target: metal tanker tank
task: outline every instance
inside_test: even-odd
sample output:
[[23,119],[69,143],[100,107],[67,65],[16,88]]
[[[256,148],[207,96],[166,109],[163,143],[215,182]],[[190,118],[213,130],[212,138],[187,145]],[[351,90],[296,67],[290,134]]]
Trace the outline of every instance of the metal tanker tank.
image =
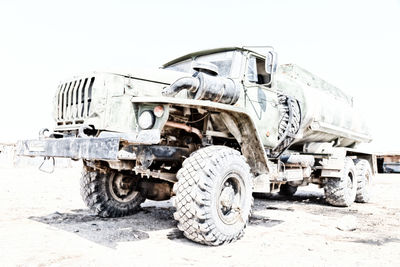
[[364,142],[369,142],[372,140],[365,122],[354,109],[353,104],[353,98],[343,92],[339,89],[300,67],[292,64],[280,65],[277,71],[277,86],[283,93],[294,97],[299,101],[301,112],[301,122],[300,129],[293,143],[299,145],[312,142],[334,142],[334,146],[345,147],[353,147],[359,143]]

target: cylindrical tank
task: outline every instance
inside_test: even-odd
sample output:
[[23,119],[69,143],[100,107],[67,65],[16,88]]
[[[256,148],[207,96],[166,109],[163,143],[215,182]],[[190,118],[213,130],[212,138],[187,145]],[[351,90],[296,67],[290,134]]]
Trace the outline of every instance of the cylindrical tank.
[[369,142],[372,140],[365,122],[354,109],[353,104],[353,99],[337,88],[307,71],[293,64],[279,65],[276,77],[277,86],[283,93],[294,97],[299,101],[301,112],[301,124],[300,129],[296,136],[294,143],[299,144],[314,142],[335,142],[335,146],[347,147],[356,145],[362,142]]

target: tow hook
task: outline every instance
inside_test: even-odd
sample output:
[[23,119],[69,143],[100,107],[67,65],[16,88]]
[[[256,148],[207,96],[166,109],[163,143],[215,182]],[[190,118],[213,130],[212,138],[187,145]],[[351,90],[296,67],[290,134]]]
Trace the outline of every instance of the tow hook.
[[[53,157],[49,157],[45,156],[43,161],[39,167],[39,170],[46,173],[50,174],[54,172],[55,168],[55,158]],[[47,165],[49,164],[44,164],[49,160],[52,159],[52,165],[50,166]]]
[[83,132],[88,129],[89,130],[93,130],[93,127],[88,125],[84,125],[80,126],[80,127],[78,131],[78,137],[90,137]]
[[44,128],[40,130],[39,133],[39,140],[42,140],[46,138],[47,136],[45,134],[46,132],[49,133],[49,129],[45,128]]

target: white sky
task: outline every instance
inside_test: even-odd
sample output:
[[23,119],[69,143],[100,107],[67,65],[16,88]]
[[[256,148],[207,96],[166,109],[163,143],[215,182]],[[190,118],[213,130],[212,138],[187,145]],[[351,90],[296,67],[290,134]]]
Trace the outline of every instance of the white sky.
[[55,90],[60,80],[82,72],[110,69],[129,69],[138,67],[155,68],[167,61],[186,53],[202,49],[235,45],[272,45],[279,54],[279,63],[295,63],[316,74],[354,96],[369,124],[375,140],[371,147],[376,150],[400,150],[399,132],[400,112],[400,0],[384,0],[368,1],[364,0],[306,1],[285,0],[275,1],[171,1],[34,1],[0,0],[0,142],[10,142],[20,139],[36,137],[39,129],[44,127],[53,128],[52,111],[52,102]]

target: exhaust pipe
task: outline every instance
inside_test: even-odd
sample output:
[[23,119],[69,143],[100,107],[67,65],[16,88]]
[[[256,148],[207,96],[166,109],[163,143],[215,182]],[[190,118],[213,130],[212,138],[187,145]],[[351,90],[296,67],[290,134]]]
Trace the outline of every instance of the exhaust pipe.
[[201,141],[203,137],[203,136],[200,131],[200,130],[194,127],[189,126],[183,123],[180,123],[171,121],[167,121],[165,124],[165,126],[182,129],[189,133],[193,133],[197,135],[200,139]]

